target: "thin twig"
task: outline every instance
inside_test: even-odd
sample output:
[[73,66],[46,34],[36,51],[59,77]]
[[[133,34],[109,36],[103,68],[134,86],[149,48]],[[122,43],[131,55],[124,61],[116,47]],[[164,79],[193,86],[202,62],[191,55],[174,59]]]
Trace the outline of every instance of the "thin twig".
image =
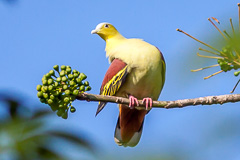
[[233,93],[238,85],[240,81],[240,78],[238,81],[231,92],[229,93]]
[[223,72],[223,70],[221,70],[219,71],[214,73],[206,77],[203,78],[206,79],[207,79],[212,77]]
[[232,22],[232,18],[230,18],[230,22],[233,34],[234,35],[235,34],[234,27]]
[[187,33],[182,30],[179,29],[175,29],[178,31],[186,35],[200,43],[216,51],[220,53],[220,54],[217,55],[221,55],[222,52],[215,48],[201,41]]
[[[167,108],[165,109],[172,108],[182,108],[188,106],[204,105],[221,104],[232,102],[239,102],[240,100],[240,94],[229,94],[227,95],[211,96],[195,98],[191,99],[185,99],[173,101],[153,101],[153,108]],[[109,102],[112,103],[129,104],[129,99],[127,98],[111,96],[107,96],[91,94],[87,93],[83,93],[77,96],[77,98],[78,100],[95,101]],[[145,105],[142,100],[138,100],[139,104],[139,107],[135,107],[138,109],[145,109]]]
[[238,8],[239,18],[238,16],[239,20],[239,33],[240,31],[240,3],[238,3]]
[[221,31],[212,21],[209,17],[208,19],[211,23],[219,32],[223,37],[225,40],[228,40]]
[[201,68],[193,70],[191,70],[191,72],[195,72],[199,71],[210,68],[219,66],[219,64],[214,64],[216,65],[213,65]]
[[[216,57],[210,56],[202,55],[198,53],[197,52],[197,56],[205,58],[219,59],[223,59],[223,57]],[[206,52],[208,52],[208,50],[205,50],[201,48],[198,49]],[[210,51],[209,53],[211,53]]]

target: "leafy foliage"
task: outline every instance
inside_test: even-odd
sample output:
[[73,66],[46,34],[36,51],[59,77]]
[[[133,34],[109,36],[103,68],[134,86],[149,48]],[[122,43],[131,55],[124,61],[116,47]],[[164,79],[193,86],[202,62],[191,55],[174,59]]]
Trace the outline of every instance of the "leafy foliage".
[[0,95],[0,104],[3,110],[7,110],[7,113],[1,117],[0,122],[0,139],[1,137],[0,146],[0,158],[7,157],[11,159],[25,160],[32,159],[44,160],[45,159],[58,160],[62,160],[69,159],[69,157],[64,157],[64,151],[58,152],[53,150],[58,146],[49,145],[54,141],[61,145],[62,143],[65,144],[65,143],[74,144],[79,147],[84,148],[90,151],[94,151],[92,145],[85,139],[81,137],[65,132],[52,129],[50,130],[46,130],[47,121],[46,120],[47,116],[51,115],[53,113],[50,111],[38,111],[31,113],[28,107],[23,106],[19,101],[13,98],[9,97],[5,95]]

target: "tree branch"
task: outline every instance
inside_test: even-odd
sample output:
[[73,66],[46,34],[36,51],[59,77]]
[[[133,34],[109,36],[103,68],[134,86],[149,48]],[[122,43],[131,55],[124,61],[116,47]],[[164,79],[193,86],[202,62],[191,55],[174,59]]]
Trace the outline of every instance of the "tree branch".
[[[173,101],[153,101],[153,108],[167,108],[165,109],[172,108],[182,108],[188,106],[204,105],[221,104],[232,102],[236,102],[240,101],[240,94],[229,94],[227,95],[211,96],[195,98],[191,99],[185,99]],[[83,92],[85,93],[80,94],[75,98],[79,100],[94,101],[98,101],[115,103],[124,104],[129,104],[129,99],[127,98],[111,96],[107,96],[91,94],[87,93]],[[142,100],[139,100],[139,107],[135,107],[138,109],[145,109],[145,105]]]

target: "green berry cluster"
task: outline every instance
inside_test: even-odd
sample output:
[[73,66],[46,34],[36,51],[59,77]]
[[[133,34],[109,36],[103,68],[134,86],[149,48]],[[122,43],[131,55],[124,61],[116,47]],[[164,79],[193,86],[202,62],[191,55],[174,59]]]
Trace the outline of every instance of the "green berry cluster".
[[[89,91],[92,89],[91,88],[88,81],[84,81],[87,77],[84,73],[80,73],[80,72],[76,70],[72,70],[70,66],[68,66],[62,65],[59,69],[59,67],[60,66],[56,65],[52,68],[55,70],[51,70],[46,74],[42,77],[42,85],[37,85],[37,91],[38,91],[37,95],[41,102],[49,105],[53,111],[57,111],[57,115],[65,119],[67,119],[68,115],[68,112],[69,108],[72,113],[76,111],[75,107],[72,106],[72,102],[75,100],[77,95],[85,91]],[[58,78],[55,73],[55,71],[59,74]]]
[[[229,71],[233,69],[236,70],[240,68],[239,64],[236,64],[235,62],[236,58],[237,60],[238,58],[234,51],[233,47],[230,46],[230,45],[226,45],[228,46],[223,47],[221,52],[221,56],[223,57],[222,59],[218,59],[218,63],[220,66],[222,71],[223,70],[225,72]],[[237,71],[233,73],[235,74],[233,75],[238,76],[240,72],[238,71]]]
[[232,64],[230,64],[224,59],[218,59],[218,63],[220,66],[221,70],[223,70],[225,72],[232,70],[233,68]]

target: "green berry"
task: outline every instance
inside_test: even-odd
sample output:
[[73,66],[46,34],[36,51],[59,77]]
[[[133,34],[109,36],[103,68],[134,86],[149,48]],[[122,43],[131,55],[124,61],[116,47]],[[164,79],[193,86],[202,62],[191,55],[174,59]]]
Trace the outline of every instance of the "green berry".
[[63,115],[64,114],[64,110],[63,109],[59,109],[57,112],[57,114],[59,117]]
[[45,79],[42,81],[43,85],[47,85],[48,84],[48,80]]
[[54,86],[57,87],[59,85],[58,82],[54,82]]
[[53,82],[53,79],[48,79],[48,83],[50,86]]
[[67,77],[63,76],[65,77],[62,77],[62,81],[65,82],[67,81]]
[[76,111],[75,107],[72,106],[70,109],[70,112],[73,113]]
[[49,73],[51,76],[55,76],[55,74],[54,70],[50,70]]
[[69,97],[65,97],[64,100],[65,103],[68,103],[70,101]]
[[89,87],[88,85],[85,90],[86,91],[90,91],[91,89],[90,85]]
[[77,84],[82,85],[82,80],[79,78],[76,79]]
[[53,68],[55,70],[58,72],[59,72],[59,66],[58,65],[54,65]]
[[66,70],[67,74],[70,74],[72,70],[71,68],[67,68]]
[[48,80],[47,79],[45,75],[42,77],[42,81],[44,80]]
[[89,82],[87,81],[85,81],[84,84],[85,86],[89,86]]
[[44,86],[41,88],[42,92],[47,92],[48,91],[48,87],[46,86]]
[[75,78],[79,77],[78,76],[78,73],[74,73],[73,76]]
[[236,71],[238,72],[234,72],[234,76],[238,76],[240,73],[240,71]]
[[48,99],[47,101],[49,105],[52,104],[53,104],[53,100],[52,99]]
[[61,77],[59,77],[55,80],[58,82],[62,81],[61,80]]
[[36,91],[41,91],[42,85],[37,85],[36,89],[38,90]]
[[77,72],[74,68],[73,73],[77,73]]
[[50,99],[54,100],[55,98],[55,96],[54,95],[50,95]]
[[228,50],[225,48],[223,48],[222,51],[225,55],[226,54],[228,53]]
[[77,96],[79,93],[79,91],[77,89],[73,91],[73,95]]
[[58,96],[60,94],[59,91],[55,91],[53,95],[56,96]]
[[43,96],[46,100],[48,97],[48,93],[43,93]]
[[66,95],[70,95],[71,93],[71,91],[70,90],[66,90],[65,93]]
[[83,85],[81,85],[79,89],[81,91],[85,91],[85,86]]
[[72,74],[68,74],[68,77],[70,80],[74,78],[74,76]]
[[219,65],[220,65],[225,61],[223,59],[219,59],[217,60]]
[[85,80],[87,77],[84,73],[80,73],[79,77],[81,80]]
[[43,97],[43,92],[41,91],[40,90],[37,94],[37,95],[39,98]]
[[42,103],[46,103],[46,99],[42,98],[40,98],[40,102]]
[[64,66],[63,64],[61,67],[61,70],[65,70],[66,68],[65,64]]
[[53,90],[53,86],[51,85],[49,86],[48,87],[48,91],[52,91]]
[[44,75],[47,77],[45,78],[50,78],[52,76],[48,73]]
[[63,88],[65,91],[68,87],[69,86],[65,84],[64,86],[63,84]]
[[62,77],[65,76],[65,71],[63,69],[60,73],[61,78]]
[[71,81],[69,82],[70,86],[74,86],[75,84],[75,82],[73,81]]
[[62,116],[63,119],[67,119],[68,117],[68,113],[66,111]]

